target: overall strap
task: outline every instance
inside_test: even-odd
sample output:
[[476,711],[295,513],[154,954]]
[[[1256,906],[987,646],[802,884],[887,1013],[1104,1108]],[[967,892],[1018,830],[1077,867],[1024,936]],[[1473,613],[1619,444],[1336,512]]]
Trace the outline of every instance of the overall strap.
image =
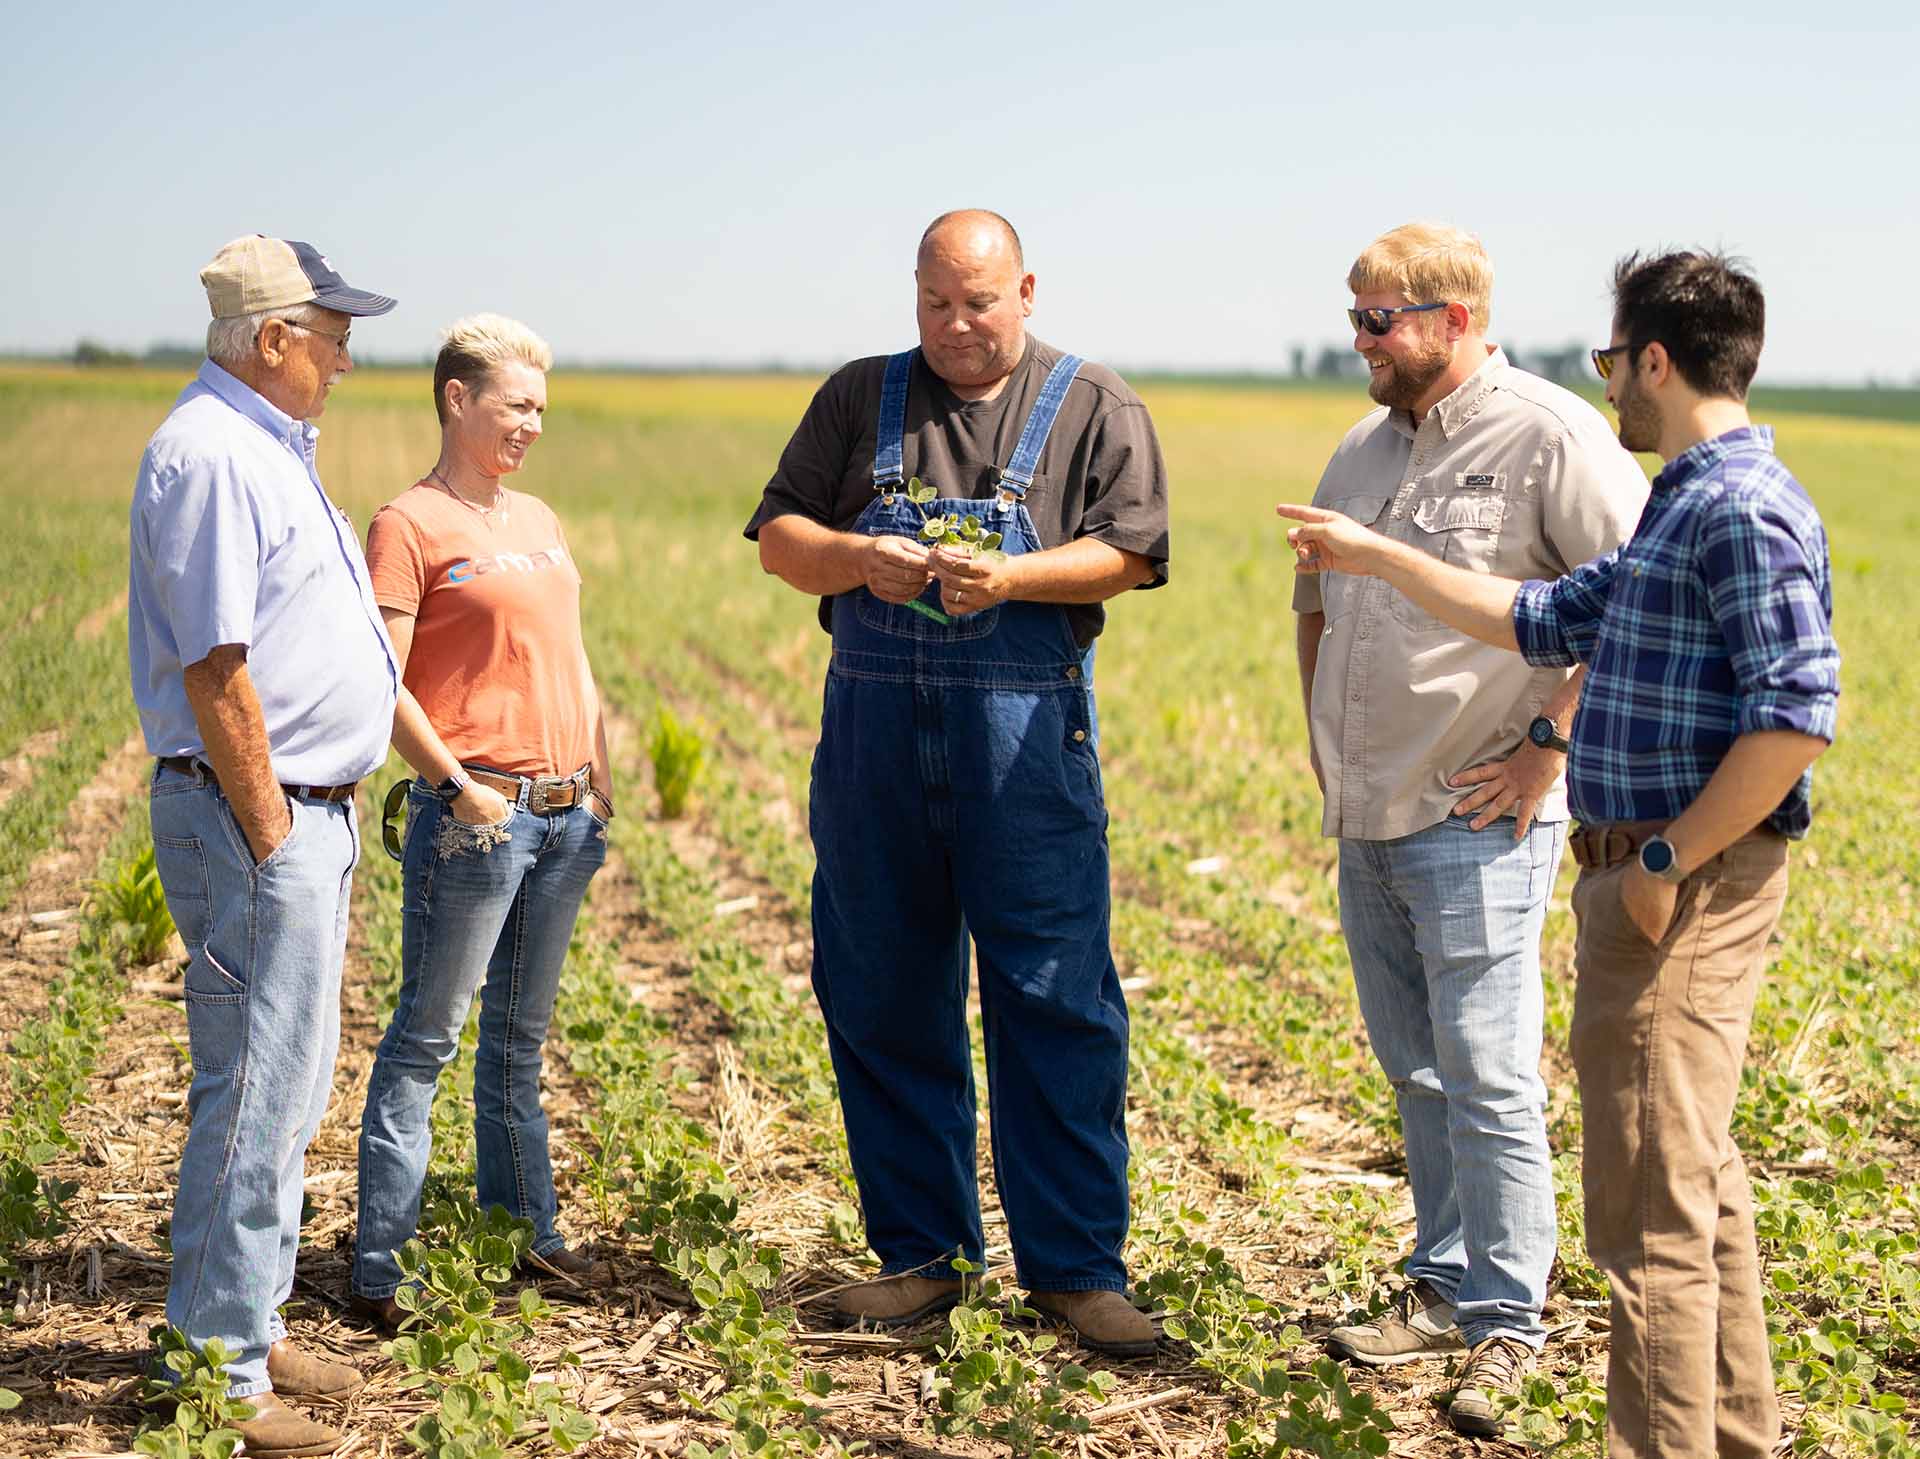
[[1037,464],[1067,392],[1084,361],[1081,356],[1066,355],[1052,368],[1030,412],[1010,462],[1000,473],[1000,490],[1016,499],[1023,499],[1033,480]]
[[904,429],[908,388],[914,351],[910,350],[889,356],[884,374],[872,475],[875,491],[890,491],[903,483]]

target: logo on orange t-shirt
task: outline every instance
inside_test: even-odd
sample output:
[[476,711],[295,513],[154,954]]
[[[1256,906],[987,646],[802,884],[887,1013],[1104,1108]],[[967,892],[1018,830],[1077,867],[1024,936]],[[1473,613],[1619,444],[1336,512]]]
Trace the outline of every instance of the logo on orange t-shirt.
[[455,584],[466,582],[491,572],[508,571],[530,573],[561,565],[565,560],[564,548],[556,544],[529,554],[503,552],[495,555],[466,559],[454,564],[447,571],[447,581]]

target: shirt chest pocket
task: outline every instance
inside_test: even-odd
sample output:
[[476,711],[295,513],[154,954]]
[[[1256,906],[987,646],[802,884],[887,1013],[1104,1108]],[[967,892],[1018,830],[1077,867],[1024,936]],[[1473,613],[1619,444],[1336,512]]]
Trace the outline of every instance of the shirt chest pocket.
[[1449,563],[1475,571],[1490,571],[1500,530],[1508,509],[1505,474],[1457,473],[1453,491],[1415,501],[1410,514],[1415,527],[1414,544]]
[[[1322,609],[1328,624],[1333,623],[1357,606],[1366,585],[1365,579],[1338,572],[1327,572],[1322,578]],[[1322,504],[1364,525],[1373,526],[1390,500],[1387,496],[1375,494],[1331,499]]]
[[[1501,529],[1508,508],[1505,473],[1455,473],[1451,490],[1413,502],[1409,514],[1412,527],[1406,535],[1411,544],[1451,565],[1482,573],[1492,571]],[[1390,598],[1392,612],[1405,626],[1418,630],[1436,630],[1446,626],[1397,591]]]

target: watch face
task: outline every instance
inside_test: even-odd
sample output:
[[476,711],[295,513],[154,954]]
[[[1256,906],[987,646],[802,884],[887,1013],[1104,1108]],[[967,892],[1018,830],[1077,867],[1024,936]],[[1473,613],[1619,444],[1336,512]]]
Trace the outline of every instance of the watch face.
[[1661,838],[1655,837],[1642,844],[1640,855],[1641,862],[1644,869],[1656,876],[1665,872],[1673,865],[1675,853],[1670,843]]
[[1530,737],[1535,744],[1543,746],[1547,744],[1552,734],[1552,724],[1544,719],[1535,719],[1529,726]]

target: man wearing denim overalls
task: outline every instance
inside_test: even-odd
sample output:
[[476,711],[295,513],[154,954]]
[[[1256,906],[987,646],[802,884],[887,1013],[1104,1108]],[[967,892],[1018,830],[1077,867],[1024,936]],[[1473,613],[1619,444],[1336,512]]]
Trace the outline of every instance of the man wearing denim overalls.
[[[920,348],[847,364],[817,392],[746,530],[768,571],[822,600],[821,620],[834,639],[812,787],[814,986],[825,1018],[869,1237],[884,1274],[838,1294],[838,1320],[899,1327],[954,1305],[962,1290],[951,1260],[985,1261],[975,1164],[975,1105],[966,1020],[969,938],[979,971],[994,1166],[1020,1282],[1033,1306],[1070,1324],[1089,1348],[1124,1356],[1152,1352],[1153,1326],[1125,1299],[1127,1015],[1109,945],[1109,876],[1092,685],[1093,649],[1108,597],[1165,582],[1168,546],[1165,467],[1147,410],[1116,374],[1030,339],[1025,328],[1035,292],[1014,229],[996,214],[969,210],[939,217],[922,237],[915,270]],[[990,550],[927,543],[927,522],[969,518]]]

